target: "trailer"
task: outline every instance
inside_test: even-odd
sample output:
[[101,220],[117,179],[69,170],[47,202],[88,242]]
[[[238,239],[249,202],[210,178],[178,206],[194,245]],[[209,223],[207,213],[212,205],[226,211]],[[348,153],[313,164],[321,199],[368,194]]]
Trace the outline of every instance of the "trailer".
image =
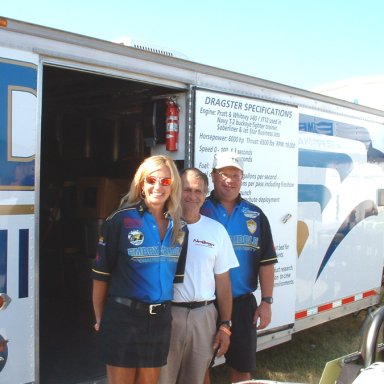
[[[230,149],[242,155],[245,166],[241,195],[263,208],[270,220],[278,256],[276,268],[272,324],[259,335],[259,350],[290,340],[295,332],[379,303],[383,272],[384,188],[384,112],[265,80],[196,63],[169,54],[159,53],[0,17],[0,380],[1,384],[51,383],[60,384],[94,382],[105,376],[104,365],[99,361],[91,298],[90,266],[95,253],[98,232],[103,219],[117,206],[140,162],[149,155],[166,153],[172,157],[179,168],[195,166],[210,174],[214,153]],[[176,102],[179,112],[176,150],[168,151],[165,119],[168,101]]]

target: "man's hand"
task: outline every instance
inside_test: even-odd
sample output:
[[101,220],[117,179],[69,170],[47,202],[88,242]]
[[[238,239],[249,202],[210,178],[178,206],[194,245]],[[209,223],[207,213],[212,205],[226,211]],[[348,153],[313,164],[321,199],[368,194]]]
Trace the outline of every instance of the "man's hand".
[[260,304],[257,308],[255,312],[253,322],[256,326],[258,330],[264,329],[265,328],[270,324],[272,315],[271,306],[272,305],[262,301],[261,302]]
[[227,351],[230,343],[230,329],[224,326],[219,327],[227,329],[227,331],[224,331],[224,329],[219,329],[216,334],[213,345],[213,349],[218,351],[217,352],[216,356],[219,357],[223,356]]

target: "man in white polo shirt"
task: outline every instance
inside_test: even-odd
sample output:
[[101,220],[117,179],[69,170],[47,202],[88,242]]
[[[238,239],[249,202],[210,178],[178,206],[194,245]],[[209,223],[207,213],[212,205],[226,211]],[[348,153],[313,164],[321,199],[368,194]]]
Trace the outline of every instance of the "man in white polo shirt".
[[[174,296],[172,308],[172,327],[171,342],[167,365],[161,368],[159,384],[202,384],[207,370],[214,353],[217,352],[217,356],[222,356],[228,349],[230,337],[232,302],[231,285],[229,275],[229,269],[239,265],[229,236],[223,225],[214,220],[200,214],[200,209],[204,203],[208,188],[208,178],[204,173],[194,167],[181,172],[183,217],[187,223],[189,232],[189,237],[184,279],[183,283],[174,283]],[[216,299],[218,310],[214,304]]]

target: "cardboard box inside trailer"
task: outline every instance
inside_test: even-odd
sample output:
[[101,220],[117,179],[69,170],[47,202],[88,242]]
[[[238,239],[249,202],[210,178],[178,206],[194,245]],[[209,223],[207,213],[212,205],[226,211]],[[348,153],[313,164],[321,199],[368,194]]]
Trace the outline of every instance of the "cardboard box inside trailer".
[[78,217],[82,219],[104,219],[110,215],[119,205],[121,198],[128,192],[129,184],[128,180],[124,179],[112,179],[104,177],[88,177],[79,179],[78,184]]

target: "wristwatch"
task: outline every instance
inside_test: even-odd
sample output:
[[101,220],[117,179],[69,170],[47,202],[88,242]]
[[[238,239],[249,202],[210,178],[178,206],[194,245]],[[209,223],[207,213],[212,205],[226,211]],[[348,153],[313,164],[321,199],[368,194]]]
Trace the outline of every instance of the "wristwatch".
[[224,321],[219,321],[218,326],[220,327],[222,325],[228,326],[230,329],[232,326],[232,322],[231,320],[228,320]]
[[273,302],[273,297],[262,297],[262,298],[261,300],[269,304],[272,304]]

